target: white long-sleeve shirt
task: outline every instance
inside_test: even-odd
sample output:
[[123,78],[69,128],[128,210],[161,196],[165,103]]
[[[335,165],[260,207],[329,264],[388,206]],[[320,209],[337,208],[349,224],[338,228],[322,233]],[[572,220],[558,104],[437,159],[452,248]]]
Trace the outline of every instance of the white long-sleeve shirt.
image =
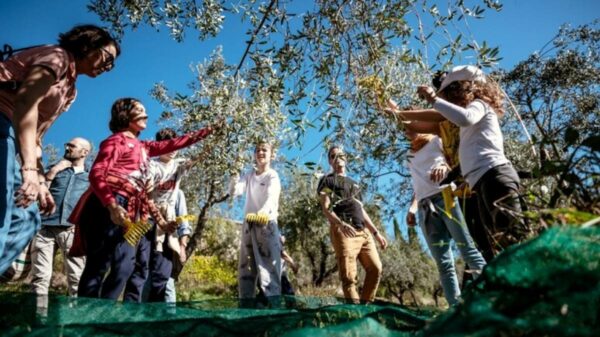
[[460,127],[460,133],[459,156],[462,174],[472,188],[488,170],[492,168],[509,162],[504,153],[503,142],[503,137],[497,116],[494,110],[486,103],[480,100],[476,100],[472,102],[465,108],[463,108],[439,98],[436,98],[433,108],[438,111],[447,119]]
[[280,180],[277,172],[273,169],[269,169],[258,176],[254,170],[236,181],[232,181],[231,192],[234,197],[241,195],[246,192],[245,208],[244,209],[245,214],[252,213],[262,213],[267,214],[270,220],[277,220],[278,214],[279,198],[281,190]]
[[424,146],[418,152],[411,152],[408,161],[408,165],[411,175],[413,188],[416,200],[421,201],[421,200],[439,193],[442,189],[439,184],[431,180],[430,176],[432,170],[446,163],[442,150],[442,143],[439,137],[434,137]]

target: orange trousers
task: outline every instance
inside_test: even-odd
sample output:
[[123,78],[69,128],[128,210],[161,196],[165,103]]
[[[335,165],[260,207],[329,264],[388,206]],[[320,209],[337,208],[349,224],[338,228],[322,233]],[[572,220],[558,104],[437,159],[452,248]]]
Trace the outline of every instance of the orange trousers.
[[[333,245],[336,256],[340,277],[345,298],[355,303],[373,301],[380,281],[382,270],[382,266],[373,237],[367,230],[356,230],[356,236],[351,238],[346,237],[336,228],[331,227],[330,232]],[[359,297],[357,289],[357,259],[366,271],[366,276],[364,282],[362,292]]]

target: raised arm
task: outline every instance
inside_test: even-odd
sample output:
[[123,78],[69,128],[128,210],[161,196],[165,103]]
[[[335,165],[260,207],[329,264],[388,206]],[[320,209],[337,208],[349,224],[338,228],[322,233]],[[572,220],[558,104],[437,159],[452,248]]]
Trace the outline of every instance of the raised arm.
[[396,102],[391,99],[387,101],[387,106],[384,110],[384,112],[402,120],[411,121],[438,122],[446,120],[439,112],[434,109],[417,109],[403,110],[399,108]]
[[433,109],[419,109],[417,110],[401,110],[397,112],[403,119],[408,120],[414,121],[437,122],[441,122],[447,119],[437,111]]
[[149,156],[153,157],[158,156],[181,149],[190,146],[203,139],[213,132],[213,130],[210,126],[197,131],[178,137],[171,139],[159,141],[144,141],[143,143],[147,150],[148,150]]
[[434,134],[439,135],[440,133],[439,123],[437,122],[414,121],[409,123],[404,124],[405,128],[414,132],[419,133]]
[[246,191],[247,185],[247,180],[248,176],[246,175],[242,177],[242,179],[241,180],[238,174],[235,174],[231,176],[229,184],[228,192],[231,197],[236,197],[241,195]]
[[464,108],[449,102],[437,96],[434,89],[426,86],[420,86],[417,90],[419,95],[431,103],[433,103],[434,109],[438,111],[446,118],[453,123],[461,127],[465,127],[473,125],[480,121],[485,114],[485,107],[482,102],[475,101],[466,108]]

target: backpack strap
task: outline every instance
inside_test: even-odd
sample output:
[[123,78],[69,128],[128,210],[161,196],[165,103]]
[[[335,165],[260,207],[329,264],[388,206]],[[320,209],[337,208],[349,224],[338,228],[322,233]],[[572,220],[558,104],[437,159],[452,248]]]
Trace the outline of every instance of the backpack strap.
[[39,47],[44,45],[37,45],[26,47],[15,49],[14,49],[8,44],[4,44],[2,51],[0,51],[0,62],[4,61],[12,56],[14,53],[34,48]]
[[[0,63],[11,57],[14,53],[34,48],[39,47],[44,45],[38,45],[26,47],[22,48],[14,49],[8,44],[4,44],[3,48],[0,52]],[[9,80],[7,81],[0,81],[0,90],[15,91],[18,89],[21,83],[15,80]]]

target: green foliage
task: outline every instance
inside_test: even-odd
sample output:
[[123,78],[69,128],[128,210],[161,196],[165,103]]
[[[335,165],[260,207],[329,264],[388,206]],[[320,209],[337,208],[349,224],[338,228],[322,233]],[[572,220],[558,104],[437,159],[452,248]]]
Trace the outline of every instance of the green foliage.
[[[541,208],[572,207],[600,215],[600,160],[597,143],[598,135],[600,131],[600,92],[598,84],[600,80],[600,21],[596,20],[590,24],[574,28],[567,26],[562,27],[556,36],[539,52],[532,55],[504,75],[502,80],[510,97],[521,110],[526,127],[532,132],[535,145],[539,153],[539,162],[531,161],[531,151],[518,143],[518,134],[510,132],[518,127],[514,123],[507,122],[509,146],[507,151],[513,160],[521,167],[531,171],[534,179],[526,182],[532,208],[537,209]],[[516,144],[509,144],[511,139],[517,140]]]
[[220,259],[216,256],[212,256],[194,255],[188,262],[177,283],[178,299],[189,301],[203,299],[209,296],[235,296],[235,288],[237,284],[237,271],[230,264]]
[[337,271],[334,252],[329,237],[329,226],[321,210],[316,191],[318,177],[298,169],[292,169],[285,175],[290,178],[284,185],[285,193],[281,195],[280,206],[279,223],[283,234],[286,238],[286,250],[300,262],[300,271],[296,277],[296,283],[298,287],[321,286],[336,275]]
[[255,143],[263,139],[274,139],[283,134],[282,126],[285,118],[280,109],[280,97],[278,87],[281,80],[274,73],[255,75],[261,77],[252,82],[231,76],[233,69],[225,63],[219,48],[205,61],[195,67],[196,80],[189,84],[192,94],[170,93],[165,85],[157,84],[151,93],[164,105],[168,112],[163,114],[163,124],[174,126],[183,131],[194,130],[221,120],[225,121],[225,125],[214,134],[187,152],[189,156],[203,158],[194,168],[186,184],[186,188],[193,191],[191,203],[196,204],[200,201],[208,203],[213,199],[225,194],[230,173],[239,173],[250,160],[243,154],[252,149]]
[[547,209],[536,211],[528,211],[524,212],[524,216],[534,221],[542,223],[547,226],[556,225],[580,225],[598,217],[598,216],[587,212],[581,211],[571,208],[559,208],[555,209]]
[[[243,167],[245,147],[258,137],[285,136],[284,146],[300,147],[308,131],[318,130],[323,137],[320,144],[341,143],[353,156],[352,167],[369,186],[369,192],[381,191],[377,202],[388,211],[406,203],[406,196],[396,193],[408,174],[401,164],[407,150],[402,135],[385,119],[380,117],[371,95],[358,85],[360,79],[370,76],[380,78],[383,84],[385,96],[392,97],[403,106],[415,104],[415,85],[429,83],[430,63],[443,69],[470,56],[483,66],[493,65],[498,59],[498,48],[477,42],[470,32],[467,21],[482,18],[487,10],[501,11],[502,6],[498,1],[486,0],[467,3],[461,0],[450,1],[444,5],[432,5],[424,0],[319,0],[311,4],[289,1],[243,1],[227,6],[219,0],[204,1],[198,5],[196,1],[148,0],[92,0],[89,8],[118,33],[123,34],[127,25],[134,29],[142,24],[167,26],[176,40],[181,40],[187,30],[197,30],[201,39],[218,34],[224,16],[241,19],[248,28],[246,34],[248,48],[236,69],[221,57],[219,50],[202,66],[197,67],[197,79],[190,87],[192,92],[169,94],[164,84],[155,85],[154,94],[166,107],[165,120],[178,121],[182,130],[188,130],[221,116],[228,120],[230,127],[209,146],[200,145],[198,152],[208,159],[194,172],[194,176],[203,177],[190,187],[191,191],[201,190],[196,200],[218,199],[223,191],[223,178]],[[290,164],[296,166],[302,163],[304,158],[290,158]],[[318,170],[318,163],[306,167]],[[390,181],[381,184],[381,176]]]
[[135,1],[125,0],[91,0],[88,9],[98,14],[100,18],[110,24],[111,28],[117,36],[122,37],[126,27],[130,26],[135,30],[142,22],[158,29],[162,23],[168,28],[172,37],[179,42],[185,38],[185,27],[194,27],[198,32],[201,40],[216,36],[220,32],[224,19],[223,13],[225,1],[213,0],[203,0],[201,6],[194,0],[139,0]]
[[[200,206],[200,216],[195,235],[198,242],[206,223],[207,231],[203,252],[218,251],[221,256],[235,248],[220,245],[219,235],[233,238],[232,233],[213,235],[214,226],[205,220],[219,212],[212,207],[224,197],[229,176],[242,170],[250,161],[249,150],[257,139],[277,139],[283,146],[300,147],[308,131],[324,136],[314,149],[334,143],[342,144],[350,155],[349,170],[368,186],[366,200],[374,217],[387,219],[406,204],[410,195],[398,192],[409,190],[408,172],[402,163],[408,153],[404,137],[393,123],[381,116],[372,92],[359,84],[362,78],[379,79],[379,96],[394,99],[403,107],[420,103],[415,96],[416,85],[429,84],[432,71],[430,64],[441,70],[464,60],[486,67],[494,66],[500,59],[499,48],[476,40],[469,30],[468,21],[482,18],[487,9],[498,11],[503,7],[498,1],[486,0],[466,3],[461,0],[449,1],[445,7],[422,0],[318,0],[311,4],[286,1],[244,1],[225,7],[223,1],[204,1],[199,6],[195,1],[111,0],[93,0],[89,8],[121,35],[129,24],[134,28],[142,23],[167,26],[176,40],[181,41],[187,28],[197,30],[201,39],[218,34],[225,15],[240,18],[247,26],[248,49],[237,67],[223,58],[218,48],[208,60],[196,66],[189,92],[171,93],[163,83],[154,86],[153,95],[164,105],[163,122],[184,131],[193,130],[224,118],[228,125],[187,153],[204,158],[193,170],[185,186],[191,204]],[[535,135],[540,147],[550,147],[556,152],[539,171],[552,173],[529,185],[540,204],[574,203],[578,208],[598,199],[593,188],[590,197],[585,191],[598,184],[597,141],[597,66],[590,67],[583,55],[597,56],[597,34],[594,27],[577,30],[565,30],[552,49],[560,62],[550,62],[537,55],[518,67],[503,80],[521,108],[530,107],[524,115],[530,129],[541,129]],[[288,171],[282,174],[285,192],[282,196],[279,222],[288,240],[287,247],[302,265],[297,281],[300,286],[322,286],[335,279],[335,261],[329,238],[329,228],[320,210],[315,191],[317,176],[324,168],[323,158],[309,162],[301,155],[287,160]],[[408,290],[434,289],[434,267],[412,234],[408,244],[398,240],[381,256],[387,269],[381,292],[400,294]],[[508,137],[510,154],[520,163],[528,160],[522,139]],[[569,39],[590,47],[569,52]],[[550,115],[543,115],[557,105],[561,108]],[[552,196],[544,196],[544,186],[552,192]],[[515,127],[507,123],[508,132]],[[568,129],[557,124],[574,126]],[[591,111],[585,116],[579,111]]]
[[433,261],[425,252],[420,244],[414,227],[409,227],[409,242],[405,242],[402,237],[398,237],[390,243],[387,249],[381,252],[381,260],[384,267],[379,289],[378,293],[384,297],[396,299],[400,304],[407,304],[405,299],[409,298],[412,305],[419,306],[421,297],[424,295],[428,297],[434,296],[435,288],[439,286],[438,272]]
[[348,132],[346,124],[352,120],[362,126],[372,124],[373,116],[361,112],[365,109],[369,109],[365,95],[361,95],[357,83],[361,78],[371,75],[382,77],[390,94],[403,102],[414,94],[414,85],[427,82],[414,81],[389,67],[401,70],[407,67],[425,76],[429,73],[430,55],[435,55],[435,62],[445,68],[464,57],[473,56],[483,65],[490,65],[497,61],[498,48],[488,46],[485,42],[480,46],[469,33],[468,20],[482,18],[487,9],[499,10],[503,7],[496,1],[486,0],[467,5],[463,0],[449,1],[446,6],[429,5],[426,0],[362,0],[358,1],[332,0],[319,0],[310,5],[289,1],[242,1],[227,7],[222,0],[203,1],[200,6],[196,1],[148,0],[92,0],[89,9],[94,12],[116,32],[121,35],[128,25],[135,29],[141,22],[156,27],[165,24],[177,40],[183,39],[186,28],[196,30],[202,39],[219,33],[225,13],[233,18],[238,17],[249,27],[247,31],[248,48],[238,68],[244,67],[248,70],[240,77],[252,87],[257,83],[264,83],[264,75],[274,72],[282,80],[271,88],[270,94],[279,95],[284,102],[287,114],[295,132],[296,145],[300,144],[307,130],[313,128],[330,133],[325,142],[331,139],[352,139],[356,142],[368,134],[354,131]]
[[233,221],[227,219],[214,217],[208,220],[206,225],[202,243],[200,247],[199,253],[208,256],[210,255],[219,257],[221,261],[228,264],[234,269],[237,265],[239,252],[240,232],[241,225]]

